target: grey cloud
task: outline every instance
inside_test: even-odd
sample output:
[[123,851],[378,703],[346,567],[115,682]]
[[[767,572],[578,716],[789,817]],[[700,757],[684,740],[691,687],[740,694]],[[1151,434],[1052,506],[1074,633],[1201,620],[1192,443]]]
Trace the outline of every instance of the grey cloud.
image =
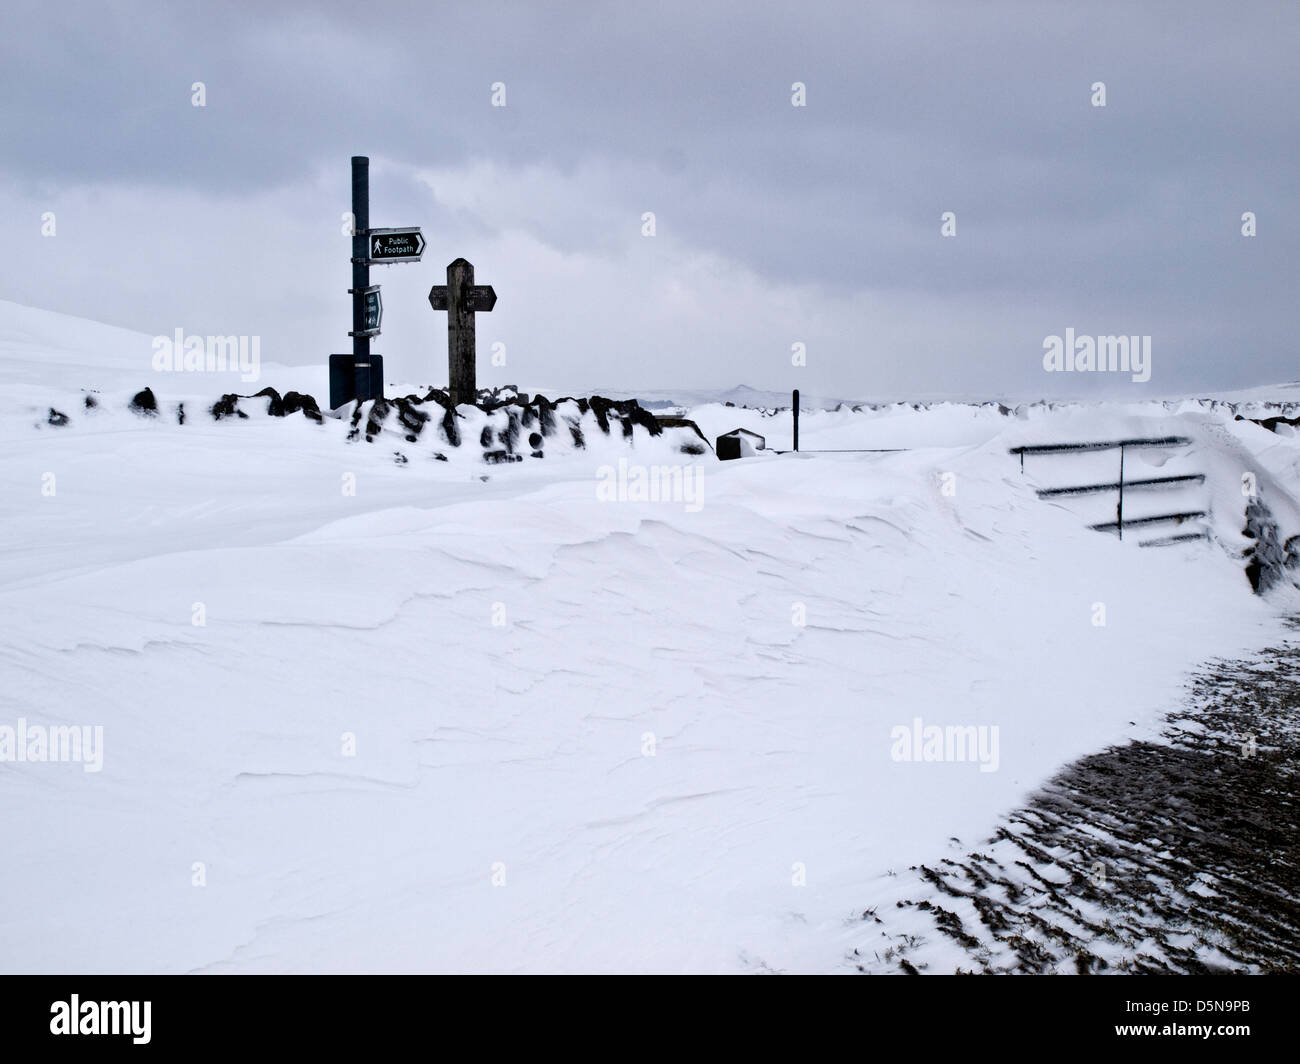
[[[1290,3],[1229,7],[1211,3],[1055,5],[1004,2],[776,5],[721,3],[634,5],[441,4],[33,5],[6,8],[0,43],[2,174],[30,189],[107,186],[192,190],[234,204],[271,189],[309,187],[331,174],[345,197],[347,156],[360,151],[413,168],[464,167],[481,158],[521,174],[537,164],[565,173],[604,163],[623,180],[617,201],[632,226],[643,209],[656,210],[662,233],[743,264],[774,284],[816,284],[832,295],[898,290],[944,298],[973,295],[1004,309],[1011,334],[1032,334],[1041,324],[1022,309],[1037,302],[1140,331],[1184,334],[1187,380],[1213,379],[1223,322],[1257,374],[1283,373],[1293,344],[1287,313],[1300,242],[1295,213],[1300,75],[1293,57],[1300,11]],[[392,225],[412,220],[490,236],[492,213],[441,218],[402,175],[376,172],[375,210]],[[554,192],[523,225],[556,248],[601,253],[617,240],[602,219],[556,222]],[[1259,213],[1261,236],[1244,242],[1238,217],[1244,209]],[[958,237],[938,236],[940,211],[957,211]],[[206,82],[209,107],[189,107],[189,84]],[[510,106],[490,108],[489,85],[505,81]],[[809,107],[789,106],[790,84],[807,82]],[[1106,82],[1108,107],[1089,106],[1089,85]],[[423,202],[426,218],[396,217]]]

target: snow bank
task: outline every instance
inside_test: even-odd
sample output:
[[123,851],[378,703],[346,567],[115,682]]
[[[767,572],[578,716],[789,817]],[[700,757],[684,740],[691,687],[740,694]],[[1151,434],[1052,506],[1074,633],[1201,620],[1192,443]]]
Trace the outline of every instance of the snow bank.
[[[949,837],[976,838],[1066,761],[1128,737],[1156,734],[1190,667],[1270,640],[1296,597],[1286,584],[1253,596],[1242,572],[1243,466],[1254,472],[1284,539],[1294,532],[1297,443],[1208,409],[926,407],[826,411],[806,418],[805,443],[913,448],[896,453],[763,454],[733,462],[682,454],[661,436],[588,431],[582,450],[548,436],[545,460],[498,464],[436,459],[432,425],[409,444],[391,410],[373,444],[347,440],[351,422],[297,416],[175,420],[130,412],[135,377],[64,427],[46,423],[48,405],[75,406],[85,382],[28,383],[0,409],[0,481],[7,501],[0,569],[0,724],[102,726],[103,770],[39,761],[0,763],[0,894],[0,969],[20,971],[825,971],[841,966],[846,934],[880,876],[942,853]],[[1020,468],[1011,446],[1155,430],[1194,441],[1174,459],[1202,472],[1216,540],[1153,551],[1088,529],[1090,513],[1038,498],[1048,466]],[[998,728],[997,762],[896,760],[895,730],[915,724]],[[697,500],[601,493],[607,473],[629,458],[639,467],[674,464],[700,476]],[[713,404],[691,411],[707,434],[749,426],[780,448],[780,416]],[[509,432],[509,410],[465,421],[469,434]],[[160,409],[185,398],[158,388]]]

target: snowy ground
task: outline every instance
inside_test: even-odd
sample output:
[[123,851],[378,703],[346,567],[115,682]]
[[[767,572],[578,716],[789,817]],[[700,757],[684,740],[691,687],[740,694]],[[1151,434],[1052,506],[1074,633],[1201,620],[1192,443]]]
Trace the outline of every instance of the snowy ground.
[[[1278,638],[1294,592],[1254,597],[1242,572],[1242,472],[1253,472],[1286,537],[1300,532],[1296,442],[1194,403],[1022,410],[952,405],[805,414],[803,447],[910,448],[900,453],[770,454],[731,463],[679,455],[659,440],[594,438],[588,448],[497,468],[468,447],[443,463],[416,447],[397,465],[391,446],[346,441],[346,423],[264,418],[214,423],[202,410],[222,393],[271,385],[324,395],[324,373],[268,366],[256,386],[149,370],[149,338],[0,303],[0,724],[103,726],[103,770],[65,763],[0,763],[0,969],[7,971],[851,971],[862,911],[896,897],[888,873],[949,855],[950,838],[981,839],[1065,764],[1119,742],[1158,737],[1191,669],[1214,656],[1243,654]],[[1215,539],[1157,550],[1088,530],[1089,504],[1040,501],[1033,492],[1095,471],[1011,457],[1012,445],[1150,434],[1189,436],[1190,446],[1134,460],[1207,474],[1197,499]],[[688,463],[702,474],[702,505],[601,500],[597,470],[624,457],[637,464]],[[996,770],[970,762],[897,762],[892,731],[924,725],[998,727]],[[707,436],[744,425],[787,447],[790,419],[712,403],[690,409]],[[143,419],[125,404],[144,385],[191,416]],[[68,426],[47,424],[50,406],[70,415]],[[96,411],[81,406],[87,388],[99,388]]]
[[937,854],[880,884],[888,900],[863,910],[845,952],[858,971],[925,973],[1119,973],[1150,974],[1279,973],[1300,971],[1300,829],[1296,767],[1300,736],[1300,642],[1293,636],[1241,661],[1212,661],[1194,675],[1184,707],[1173,714],[1163,735],[1113,746],[1070,764],[973,847],[954,836],[945,854]]

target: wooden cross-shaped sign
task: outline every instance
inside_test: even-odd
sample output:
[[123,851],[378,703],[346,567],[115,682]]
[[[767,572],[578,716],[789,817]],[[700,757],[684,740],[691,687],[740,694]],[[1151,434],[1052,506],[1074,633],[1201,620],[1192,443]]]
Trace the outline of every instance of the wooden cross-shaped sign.
[[428,295],[433,310],[448,311],[449,393],[453,405],[476,402],[475,312],[491,312],[497,300],[492,286],[475,286],[474,281],[474,268],[466,259],[458,258],[447,266],[447,284],[433,287]]

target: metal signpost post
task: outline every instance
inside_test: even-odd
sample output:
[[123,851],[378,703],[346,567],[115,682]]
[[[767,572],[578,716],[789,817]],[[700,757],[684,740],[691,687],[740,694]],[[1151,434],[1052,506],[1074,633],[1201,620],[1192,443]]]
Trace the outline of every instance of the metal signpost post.
[[369,284],[369,267],[375,264],[419,261],[425,247],[425,241],[419,228],[371,229],[369,222],[369,157],[356,156],[351,158],[352,215],[352,308],[352,354],[330,356],[330,406],[333,410],[354,400],[368,401],[383,396],[383,369],[381,356],[370,354],[370,340],[381,333],[382,305],[379,286]]

